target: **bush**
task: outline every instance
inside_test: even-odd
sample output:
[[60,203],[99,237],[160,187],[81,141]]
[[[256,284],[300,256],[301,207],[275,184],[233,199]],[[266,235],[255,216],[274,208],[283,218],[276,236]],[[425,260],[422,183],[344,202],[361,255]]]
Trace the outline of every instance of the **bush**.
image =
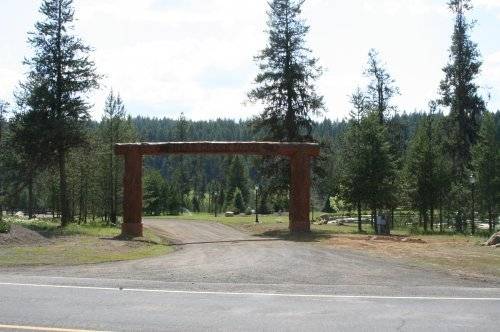
[[9,233],[10,231],[10,224],[4,221],[0,221],[0,233]]

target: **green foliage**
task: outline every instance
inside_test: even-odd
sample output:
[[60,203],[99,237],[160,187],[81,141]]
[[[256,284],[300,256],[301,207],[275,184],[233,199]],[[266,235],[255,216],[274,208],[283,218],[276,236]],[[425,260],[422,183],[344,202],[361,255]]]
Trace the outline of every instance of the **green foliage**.
[[121,208],[119,202],[122,200],[123,192],[121,184],[124,172],[123,161],[115,155],[114,150],[115,143],[121,143],[132,142],[136,140],[136,133],[130,117],[127,117],[124,103],[119,94],[115,95],[113,91],[110,91],[105,103],[103,118],[97,129],[97,140],[96,144],[100,154],[98,160],[99,173],[100,182],[98,187],[105,202],[104,209],[108,221],[113,224],[117,224],[117,215]]
[[335,212],[331,205],[331,198],[328,196],[325,201],[324,205],[321,211],[325,213],[331,213]]
[[143,209],[146,215],[151,215],[158,216],[165,212],[165,205],[167,201],[167,185],[164,179],[159,171],[150,171],[145,171],[144,179]]
[[367,67],[364,73],[364,75],[370,79],[367,91],[367,99],[370,110],[375,111],[381,124],[385,122],[388,111],[394,109],[390,104],[391,99],[395,96],[399,95],[399,88],[395,86],[395,82],[379,59],[379,54],[375,49],[371,49],[368,54],[369,59]]
[[10,231],[10,223],[9,223],[5,221],[0,220],[0,234],[3,233],[9,233]]
[[[35,32],[31,33],[28,40],[34,51],[32,57],[24,62],[30,69],[25,82],[21,83],[20,92],[17,97],[20,110],[17,114],[17,143],[29,151],[30,163],[28,178],[33,178],[33,170],[40,161],[50,161],[57,166],[59,173],[60,204],[62,225],[66,225],[71,220],[67,179],[67,158],[70,150],[85,144],[85,128],[89,119],[89,105],[84,96],[98,86],[99,77],[96,73],[94,63],[89,59],[90,47],[84,45],[80,38],[73,34],[74,11],[71,0],[43,0],[40,9],[43,19],[35,24]],[[37,153],[31,154],[33,148]]]
[[314,83],[323,72],[317,63],[317,59],[311,56],[311,51],[305,47],[305,41],[309,28],[300,17],[303,0],[271,0],[269,4],[268,18],[269,40],[267,47],[256,57],[260,71],[255,80],[257,87],[250,92],[249,96],[252,101],[258,101],[264,103],[264,111],[254,123],[257,129],[264,131],[264,138],[279,141],[311,141],[312,121],[310,116],[317,113],[323,109],[323,98],[316,93]]
[[[259,66],[259,72],[255,80],[255,88],[248,93],[249,99],[253,102],[258,102],[263,105],[264,111],[258,116],[254,118],[252,124],[256,134],[260,140],[288,142],[296,142],[313,141],[312,131],[313,123],[311,116],[320,114],[324,108],[323,97],[317,94],[315,84],[316,80],[321,76],[322,70],[306,45],[306,37],[310,29],[300,16],[302,11],[303,0],[273,0],[268,2],[269,6],[268,15],[268,29],[269,37],[268,44],[255,59]],[[284,158],[265,158],[260,165],[260,175],[267,183],[268,190],[277,192],[287,189],[289,184],[289,168],[288,160]]]
[[410,144],[406,159],[404,173],[404,184],[407,195],[411,203],[411,207],[416,209],[421,212],[424,218],[424,228],[427,232],[428,222],[428,216],[431,215],[431,228],[433,225],[434,210],[444,201],[444,193],[448,191],[451,177],[449,164],[446,159],[442,138],[445,134],[441,129],[438,122],[439,118],[433,112],[435,105],[431,104],[431,113],[422,119],[416,132]]
[[390,148],[387,137],[387,130],[379,121],[378,114],[371,114],[361,119],[359,123],[352,122],[343,140],[344,144],[342,154],[343,164],[341,183],[342,195],[351,205],[356,206],[361,203],[366,204],[370,209],[375,210],[389,206],[393,198],[393,178],[395,174],[394,163],[390,152]]
[[448,4],[452,12],[456,14],[451,46],[449,52],[449,62],[443,69],[445,76],[440,85],[441,97],[440,104],[450,108],[451,125],[449,129],[449,134],[453,156],[453,165],[456,176],[462,177],[467,176],[466,171],[471,161],[471,147],[477,142],[480,118],[485,109],[485,104],[478,92],[479,87],[475,81],[480,72],[481,65],[480,54],[477,44],[472,41],[470,35],[473,24],[468,22],[465,12],[472,8],[470,0],[451,0]]
[[473,165],[477,182],[476,186],[479,198],[479,210],[487,215],[490,228],[490,232],[494,232],[495,221],[497,213],[498,200],[500,193],[500,155],[499,151],[500,147],[496,137],[496,131],[494,119],[492,114],[487,111],[484,116],[481,126],[477,145],[473,148]]
[[234,196],[234,212],[237,214],[241,213],[245,211],[245,204],[243,200],[242,192],[238,189],[236,189]]
[[[248,181],[248,177],[247,172],[243,163],[240,156],[236,156],[229,159],[229,167],[228,167],[226,191],[227,194],[226,201],[228,204],[232,204],[236,197],[236,193],[239,192],[241,196],[241,205],[244,206],[248,203],[250,199],[250,195]],[[240,210],[240,211],[244,211],[244,208]]]

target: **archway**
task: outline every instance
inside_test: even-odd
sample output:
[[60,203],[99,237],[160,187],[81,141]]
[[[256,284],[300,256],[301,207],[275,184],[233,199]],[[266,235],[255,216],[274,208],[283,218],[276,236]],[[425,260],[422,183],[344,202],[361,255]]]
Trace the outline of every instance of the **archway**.
[[144,143],[116,144],[114,152],[118,155],[123,155],[125,159],[125,169],[123,182],[124,188],[123,213],[122,235],[138,237],[142,236],[143,229],[142,220],[142,160],[144,155],[179,154],[239,154],[269,156],[284,156],[290,158],[291,175],[290,184],[290,195],[289,228],[291,232],[310,232],[310,226],[309,214],[310,202],[311,170],[310,166],[311,158],[318,156],[320,151],[318,144],[310,143],[247,142],[246,142],[171,142],[167,143]]

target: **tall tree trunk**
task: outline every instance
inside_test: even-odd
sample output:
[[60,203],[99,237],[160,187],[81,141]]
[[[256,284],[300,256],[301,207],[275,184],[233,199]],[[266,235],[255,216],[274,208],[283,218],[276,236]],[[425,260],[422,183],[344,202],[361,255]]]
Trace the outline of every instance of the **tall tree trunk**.
[[493,214],[491,206],[490,206],[488,210],[489,227],[489,232],[492,233],[493,233],[494,229],[494,225]]
[[427,232],[428,228],[428,220],[429,216],[428,215],[428,211],[426,210],[424,211],[423,212],[423,220],[424,232]]
[[33,188],[33,176],[30,176],[28,186],[28,217],[29,219],[33,219],[34,217],[33,205],[34,201]]
[[378,234],[377,219],[376,221],[377,215],[377,211],[378,210],[374,209],[371,214],[372,214],[371,220],[372,226],[375,232],[375,234]]
[[439,207],[439,216],[440,230],[441,234],[443,231],[443,212],[442,203]]
[[65,151],[59,151],[58,156],[59,171],[60,189],[59,195],[60,201],[61,222],[61,226],[64,227],[68,225],[70,221],[70,210],[68,198],[67,178],[66,171],[66,162],[65,158],[66,156]]
[[362,230],[363,232],[362,227],[362,215],[361,202],[359,201],[357,202],[357,206],[358,224],[358,230],[361,234]]
[[430,221],[431,231],[434,231],[434,207],[435,206],[431,205],[430,210]]
[[394,219],[395,213],[395,209],[393,208],[391,208],[390,213],[390,223],[389,225],[390,229],[394,229],[394,223],[395,217]]

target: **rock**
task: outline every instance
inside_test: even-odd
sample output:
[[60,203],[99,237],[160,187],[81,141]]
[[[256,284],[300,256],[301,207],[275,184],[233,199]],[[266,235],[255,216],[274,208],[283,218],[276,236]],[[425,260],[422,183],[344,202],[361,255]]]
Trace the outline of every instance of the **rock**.
[[500,244],[500,232],[497,232],[497,233],[491,236],[489,240],[484,244],[487,246],[498,246],[496,245]]

